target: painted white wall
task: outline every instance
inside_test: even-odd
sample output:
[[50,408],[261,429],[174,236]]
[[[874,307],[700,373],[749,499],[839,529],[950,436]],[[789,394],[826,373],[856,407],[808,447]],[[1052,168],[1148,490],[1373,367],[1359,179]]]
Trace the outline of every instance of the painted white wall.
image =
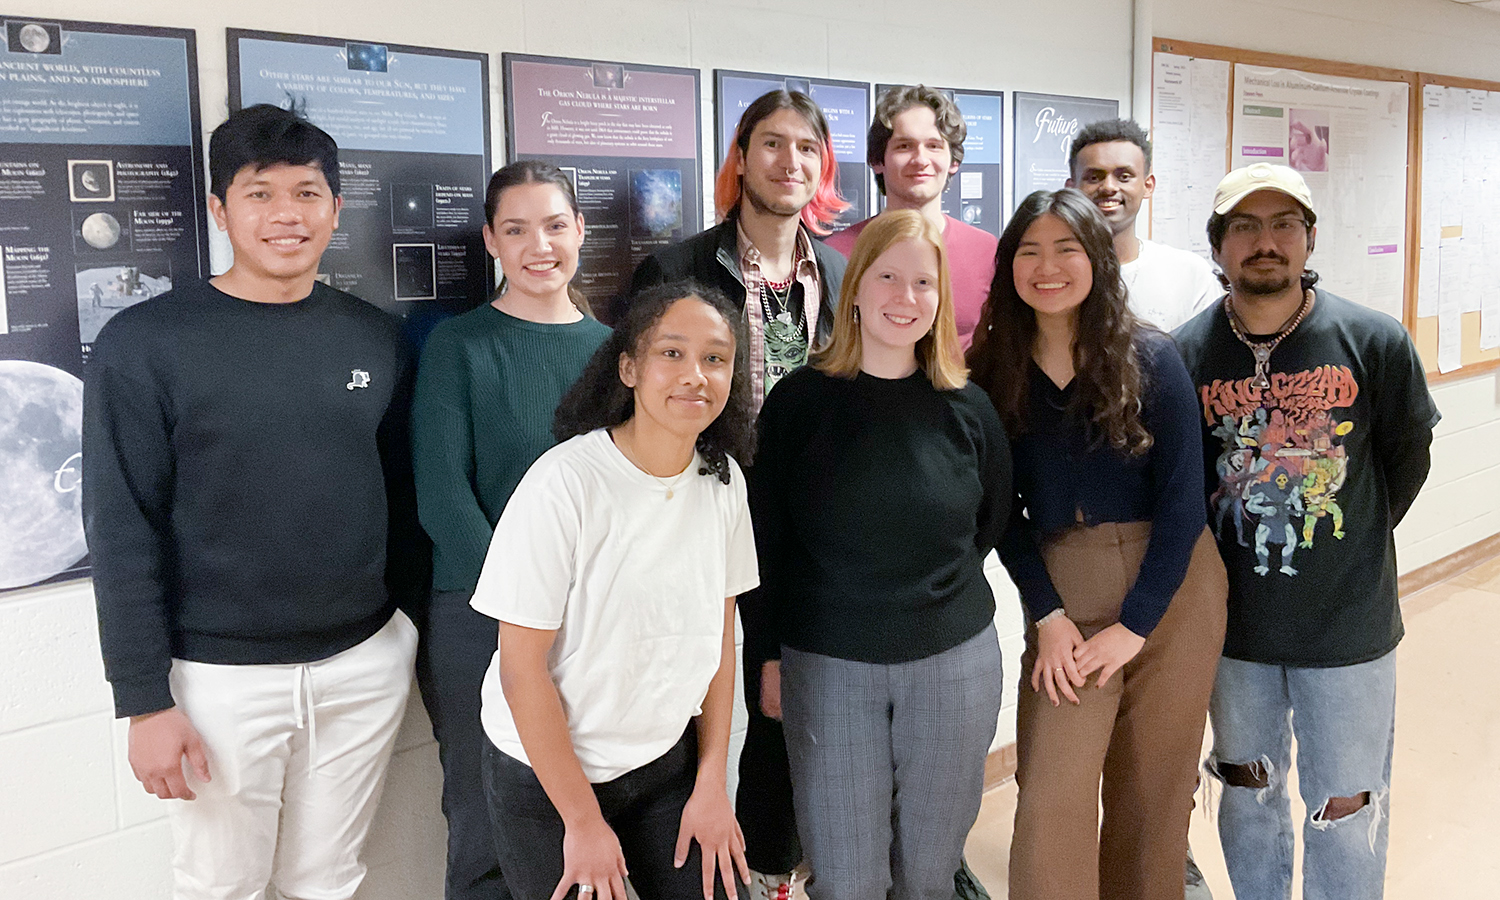
[[1443,0],[1151,0],[1155,36],[1321,59],[1500,81],[1500,14]]
[[[197,28],[204,123],[210,129],[227,114],[225,27],[243,27],[491,52],[494,155],[502,145],[499,53],[511,51],[697,67],[703,70],[705,152],[712,154],[712,68],[733,68],[876,81],[916,81],[961,87],[1055,92],[1114,98],[1128,111],[1132,94],[1132,4],[1126,0],[1058,0],[1044,5],[1013,0],[934,0],[920,5],[874,0],[658,0],[453,0],[428,8],[382,0],[270,0],[232,7],[152,0],[13,0],[7,11],[19,15]],[[161,803],[142,792],[125,763],[124,727],[114,720],[98,653],[92,594],[88,581],[0,595],[0,895],[10,900],[139,899],[168,897],[170,838]],[[1139,0],[1159,36],[1500,80],[1500,16],[1434,0]],[[1500,530],[1500,379],[1490,376],[1446,385],[1435,391],[1444,413],[1430,484],[1398,533],[1404,572]],[[365,857],[372,867],[360,898],[440,898],[444,827],[438,803],[440,775],[426,718],[414,701],[399,741],[382,809]],[[993,566],[1008,687],[997,744],[1012,741],[1015,670],[1021,649],[1019,605],[1014,590]]]

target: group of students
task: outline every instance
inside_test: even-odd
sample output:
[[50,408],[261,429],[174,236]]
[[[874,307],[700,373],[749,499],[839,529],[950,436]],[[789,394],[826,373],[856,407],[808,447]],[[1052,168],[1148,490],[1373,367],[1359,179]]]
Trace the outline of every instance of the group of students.
[[[1073,187],[1025,197],[998,241],[941,214],[940,197],[962,158],[963,120],[943,93],[908,86],[880,98],[869,152],[888,210],[822,242],[840,211],[828,124],[807,96],[775,90],[747,107],[715,189],[722,224],[645,260],[604,327],[573,285],[586,228],[570,179],[545,161],[512,162],[489,180],[482,238],[504,275],[494,298],[432,330],[414,367],[391,321],[313,280],[338,212],[336,147],[316,128],[270,106],[236,112],[210,142],[214,213],[237,252],[229,273],[120,313],[101,333],[85,396],[85,498],[106,662],[119,714],[132,716],[130,762],[148,790],[174,803],[178,896],[348,897],[364,874],[359,860],[413,665],[440,749],[449,832],[448,898],[624,898],[627,878],[641,898],[757,896],[947,900],[964,881],[963,843],[977,815],[1004,682],[985,558],[998,549],[1028,617],[1017,721],[1019,795],[1009,877],[1012,898],[1180,898],[1205,716],[1215,699],[1213,775],[1227,785],[1221,820],[1237,892],[1271,898],[1291,876],[1255,807],[1282,755],[1239,730],[1221,665],[1236,565],[1209,525],[1210,475],[1233,475],[1236,523],[1255,512],[1256,562],[1282,543],[1282,577],[1321,520],[1343,515],[1332,494],[1359,477],[1392,502],[1380,546],[1421,485],[1435,415],[1418,367],[1397,390],[1367,378],[1360,402],[1410,414],[1402,463],[1377,476],[1318,469],[1362,452],[1326,411],[1311,439],[1282,413],[1206,406],[1246,362],[1222,352],[1223,330],[1248,348],[1258,392],[1272,351],[1303,324],[1348,345],[1408,353],[1392,330],[1310,285],[1292,245],[1312,242],[1312,198],[1292,170],[1263,166],[1231,173],[1220,187],[1209,235],[1230,288],[1186,301],[1204,309],[1172,339],[1132,311],[1148,249],[1132,230],[1149,178],[1149,145],[1131,122],[1110,123],[1075,142]],[[1371,855],[1383,873],[1383,782],[1330,793],[1319,830],[1368,806]],[[748,723],[735,802],[727,791],[739,611]],[[409,562],[425,533],[431,544],[431,588]],[[1391,659],[1400,617],[1384,646],[1338,665]],[[1296,505],[1309,535],[1273,532]],[[382,670],[390,684],[363,684],[357,666]],[[1254,636],[1244,666],[1265,666]],[[1261,326],[1290,297],[1293,314]]]

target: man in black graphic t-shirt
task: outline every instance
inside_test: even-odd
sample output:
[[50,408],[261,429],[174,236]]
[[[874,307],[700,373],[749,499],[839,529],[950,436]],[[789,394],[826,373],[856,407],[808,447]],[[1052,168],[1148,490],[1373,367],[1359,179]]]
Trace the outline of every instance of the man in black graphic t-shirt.
[[1175,335],[1202,403],[1210,508],[1230,582],[1228,629],[1211,706],[1215,743],[1209,770],[1225,785],[1218,824],[1236,897],[1286,897],[1290,886],[1293,832],[1284,794],[1292,733],[1298,739],[1300,788],[1310,813],[1303,874],[1308,895],[1378,898],[1383,890],[1393,718],[1396,645],[1402,636],[1393,532],[1427,477],[1433,428],[1440,416],[1428,393],[1421,361],[1400,321],[1314,287],[1318,276],[1304,267],[1315,242],[1313,199],[1301,176],[1289,168],[1261,163],[1231,172],[1219,185],[1207,230],[1215,258],[1229,282],[1229,295],[1179,328]]

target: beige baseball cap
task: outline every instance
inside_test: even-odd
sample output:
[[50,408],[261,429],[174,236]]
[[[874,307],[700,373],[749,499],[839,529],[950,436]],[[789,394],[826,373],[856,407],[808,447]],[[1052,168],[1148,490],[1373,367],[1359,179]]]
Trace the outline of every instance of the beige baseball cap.
[[1229,172],[1216,187],[1213,210],[1216,215],[1225,215],[1252,193],[1262,190],[1270,190],[1280,192],[1291,197],[1310,211],[1315,211],[1311,193],[1305,181],[1299,173],[1290,167],[1267,163],[1255,163]]

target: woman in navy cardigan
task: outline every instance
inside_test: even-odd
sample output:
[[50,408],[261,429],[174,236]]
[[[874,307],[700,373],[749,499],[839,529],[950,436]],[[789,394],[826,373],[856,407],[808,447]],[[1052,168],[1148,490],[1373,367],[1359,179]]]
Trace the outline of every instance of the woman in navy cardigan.
[[[1078,191],[1034,192],[1019,208],[999,241],[994,280],[968,358],[974,382],[987,390],[1011,438],[1018,500],[999,550],[1022,598],[1029,619],[1018,708],[1018,803],[1010,866],[1010,895],[1014,900],[1182,897],[1187,833],[1208,701],[1223,640],[1227,580],[1206,522],[1198,407],[1192,385],[1170,338],[1136,319],[1129,310],[1109,227],[1094,205]],[[1105,822],[1098,818],[1101,777]]]

